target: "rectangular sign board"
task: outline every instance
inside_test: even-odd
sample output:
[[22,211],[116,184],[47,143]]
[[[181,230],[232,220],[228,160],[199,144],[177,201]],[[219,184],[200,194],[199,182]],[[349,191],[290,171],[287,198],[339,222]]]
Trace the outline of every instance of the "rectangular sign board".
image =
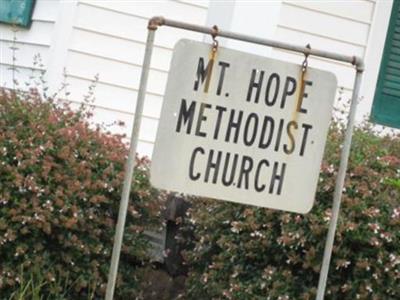
[[302,66],[220,47],[214,53],[210,44],[186,40],[181,40],[175,45],[151,164],[151,181],[154,186],[163,189],[246,204],[301,213],[309,212],[313,205],[337,84],[336,78],[332,73],[310,68],[302,75]]

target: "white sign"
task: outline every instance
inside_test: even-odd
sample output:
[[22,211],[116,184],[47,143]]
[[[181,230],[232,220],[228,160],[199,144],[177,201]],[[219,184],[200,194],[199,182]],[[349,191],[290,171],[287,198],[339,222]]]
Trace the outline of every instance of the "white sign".
[[241,203],[301,213],[307,213],[313,205],[337,84],[336,76],[329,72],[308,68],[302,80],[302,70],[300,65],[280,61],[220,47],[213,55],[211,44],[182,40],[175,45],[152,159],[151,183],[158,188]]

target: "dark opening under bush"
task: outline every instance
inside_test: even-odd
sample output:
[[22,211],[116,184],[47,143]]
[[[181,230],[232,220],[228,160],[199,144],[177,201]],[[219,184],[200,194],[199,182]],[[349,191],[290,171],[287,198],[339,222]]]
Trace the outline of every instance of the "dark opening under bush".
[[[7,299],[15,292],[25,293],[26,299],[33,297],[30,293],[38,288],[45,299],[84,299],[102,297],[105,291],[124,172],[123,168],[127,154],[127,148],[120,135],[112,135],[90,126],[86,118],[90,114],[83,107],[78,111],[73,111],[66,105],[55,104],[51,101],[42,101],[35,89],[23,95],[0,89],[0,299]],[[159,208],[159,194],[150,187],[148,176],[148,159],[137,159],[137,172],[134,179],[127,220],[116,291],[116,299],[127,299],[139,296],[137,270],[148,258],[148,244],[143,234],[144,225],[156,224]]]

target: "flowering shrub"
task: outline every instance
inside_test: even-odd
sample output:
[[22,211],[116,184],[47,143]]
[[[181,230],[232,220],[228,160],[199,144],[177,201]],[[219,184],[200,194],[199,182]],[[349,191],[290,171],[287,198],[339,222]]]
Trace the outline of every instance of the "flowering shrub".
[[[334,187],[339,161],[340,142],[342,141],[342,131],[336,127],[332,126],[327,146],[314,207],[310,213],[305,215],[294,214],[211,200],[193,200],[186,228],[194,231],[191,249],[185,252],[185,258],[190,270],[187,282],[187,298],[192,299],[315,299],[316,290],[331,211]],[[353,146],[335,241],[327,287],[327,299],[400,299],[400,137],[380,137],[373,135],[368,128],[359,128],[354,135]]]
[[[83,108],[74,113],[67,105],[62,106],[51,101],[42,101],[34,90],[26,94],[21,94],[0,90],[0,293],[2,299],[7,298],[31,278],[39,278],[41,293],[49,299],[86,299],[102,296],[105,290],[124,173],[123,169],[128,150],[121,136],[104,133],[99,127],[94,129],[89,124],[86,118],[90,113]],[[120,264],[115,298],[127,299],[138,296],[137,269],[147,260],[148,244],[143,233],[145,225],[156,224],[160,204],[158,192],[151,188],[148,179],[148,159],[137,159],[137,171],[133,183]]]

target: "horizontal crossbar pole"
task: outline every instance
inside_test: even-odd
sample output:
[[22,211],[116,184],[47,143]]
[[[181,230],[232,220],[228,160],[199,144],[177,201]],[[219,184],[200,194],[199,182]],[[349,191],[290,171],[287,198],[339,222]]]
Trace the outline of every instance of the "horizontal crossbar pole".
[[323,50],[315,49],[304,46],[294,45],[279,41],[255,37],[250,35],[243,34],[222,30],[218,30],[214,27],[210,27],[197,25],[179,21],[163,18],[165,17],[154,17],[149,20],[148,29],[155,30],[160,26],[166,26],[188,30],[202,33],[209,34],[215,37],[217,36],[262,45],[302,53],[306,55],[311,55],[349,63],[356,66],[357,70],[362,72],[364,68],[363,60],[360,57],[340,54]]

